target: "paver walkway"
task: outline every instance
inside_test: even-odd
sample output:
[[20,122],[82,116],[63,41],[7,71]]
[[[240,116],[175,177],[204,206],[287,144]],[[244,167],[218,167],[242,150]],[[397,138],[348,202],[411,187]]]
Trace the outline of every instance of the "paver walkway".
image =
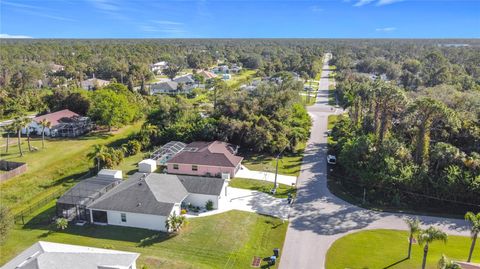
[[[327,140],[325,133],[327,131],[328,115],[335,112],[328,104],[329,69],[327,56],[323,68],[322,77],[319,83],[319,91],[316,104],[308,108],[313,121],[311,136],[307,144],[299,178],[297,185],[298,189],[296,202],[292,208],[291,217],[280,261],[280,269],[295,269],[324,268],[326,254],[330,246],[336,239],[356,231],[368,229],[408,229],[402,219],[409,215],[378,212],[361,208],[348,203],[333,195],[327,188],[326,164]],[[418,216],[424,224],[437,226],[449,234],[468,236],[469,231],[464,220],[451,219],[423,216]]]

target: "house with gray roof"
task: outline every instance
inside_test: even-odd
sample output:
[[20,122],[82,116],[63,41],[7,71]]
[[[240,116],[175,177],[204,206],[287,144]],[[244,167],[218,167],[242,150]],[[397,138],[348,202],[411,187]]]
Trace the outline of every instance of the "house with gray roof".
[[73,245],[39,241],[27,249],[11,260],[1,268],[6,269],[94,269],[136,269],[136,261],[140,254],[137,253],[113,250]]
[[127,179],[99,198],[88,206],[92,222],[98,224],[103,224],[125,226],[155,230],[166,231],[165,222],[171,214],[180,215],[182,206],[192,205],[196,207],[205,207],[206,201],[213,201],[213,208],[216,209],[226,200],[228,181],[218,178],[198,177],[166,174],[150,173],[135,173]]
[[189,79],[179,79],[177,82],[175,79],[172,81],[165,81],[153,84],[150,86],[150,90],[151,94],[182,94],[189,93],[193,90],[194,86],[194,83],[192,82],[187,83],[182,81],[187,80]]

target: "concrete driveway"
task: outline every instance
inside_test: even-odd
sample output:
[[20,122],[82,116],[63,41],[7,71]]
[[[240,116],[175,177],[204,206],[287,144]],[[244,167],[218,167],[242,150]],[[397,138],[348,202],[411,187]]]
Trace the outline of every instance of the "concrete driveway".
[[220,209],[201,213],[194,215],[187,214],[187,218],[203,217],[222,213],[231,210],[238,210],[257,213],[260,214],[272,216],[283,219],[288,219],[290,209],[290,205],[288,204],[286,199],[280,199],[261,192],[243,189],[228,187],[227,192],[227,199],[220,201]]
[[[261,180],[265,180],[270,182],[274,182],[275,177],[275,173],[259,171],[250,170],[246,167],[242,165],[241,169],[236,173],[235,177],[252,179]],[[292,184],[296,184],[297,177],[293,176],[284,175],[278,174],[277,177],[277,183],[279,183],[291,186]]]

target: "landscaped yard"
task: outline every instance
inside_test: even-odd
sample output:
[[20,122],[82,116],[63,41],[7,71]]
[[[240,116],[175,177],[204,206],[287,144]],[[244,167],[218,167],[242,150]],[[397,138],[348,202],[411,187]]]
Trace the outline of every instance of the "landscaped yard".
[[[24,228],[18,226],[12,230],[6,243],[0,247],[0,265],[4,263],[35,242],[39,240],[120,250],[137,252],[141,254],[137,262],[138,269],[145,265],[150,268],[249,268],[254,255],[264,258],[271,256],[273,248],[282,248],[288,223],[276,218],[240,211],[230,211],[222,214],[205,217],[190,219],[187,225],[178,235],[169,237],[166,234],[148,230],[115,226],[96,226],[90,225],[83,227],[72,225],[66,230],[50,232],[47,227],[31,227],[27,224]],[[46,215],[53,210],[53,203],[43,209]]]
[[[294,176],[298,177],[300,172],[303,156],[303,152],[305,147],[305,143],[300,143],[297,148],[296,153],[287,153],[283,155],[279,161],[278,168],[278,173],[280,174]],[[239,154],[245,159],[242,162],[242,164],[251,170],[270,172],[275,172],[276,162],[275,156],[263,154],[248,152],[243,152]]]
[[48,139],[45,144],[46,148],[41,149],[41,138],[36,138],[32,139],[32,146],[37,147],[39,151],[29,152],[24,138],[22,145],[25,153],[23,157],[19,157],[17,144],[11,144],[9,153],[5,155],[5,147],[0,147],[2,159],[14,161],[26,162],[28,169],[26,173],[11,179],[0,184],[1,192],[0,202],[5,206],[9,207],[15,213],[55,192],[66,189],[72,186],[79,177],[87,172],[92,165],[92,161],[88,159],[87,155],[92,149],[93,145],[100,144],[108,144],[120,141],[133,132],[139,130],[142,122],[139,122],[133,125],[127,126],[111,134],[105,133],[98,133],[74,139]]
[[[240,178],[232,178],[229,184],[230,187],[245,189],[254,190],[270,194],[270,191],[273,187],[273,183],[268,181]],[[274,197],[279,198],[287,198],[290,192],[293,196],[296,192],[296,188],[283,184],[277,184],[279,185],[275,194]]]
[[[367,268],[371,269],[384,268],[401,269],[420,268],[422,263],[423,251],[423,247],[416,244],[413,245],[411,259],[406,260],[408,245],[408,232],[404,231],[388,230],[373,230],[354,233],[341,238],[334,242],[327,253],[326,269],[342,269],[346,268],[359,269]],[[427,260],[427,268],[436,269],[438,261],[442,254],[453,260],[465,261],[468,256],[469,249],[471,241],[469,237],[449,236],[447,243],[439,242],[435,242],[430,245]],[[477,251],[474,255],[473,262],[480,262],[480,253]]]
[[226,81],[227,85],[231,87],[235,88],[240,86],[240,84],[245,83],[249,80],[255,75],[257,71],[255,70],[245,70],[247,69],[243,70],[238,74],[233,74],[231,79]]

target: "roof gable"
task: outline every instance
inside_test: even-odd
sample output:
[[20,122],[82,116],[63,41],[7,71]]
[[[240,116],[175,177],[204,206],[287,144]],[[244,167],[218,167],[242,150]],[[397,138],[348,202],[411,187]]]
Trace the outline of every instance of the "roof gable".
[[218,141],[209,142],[197,141],[198,142],[193,142],[187,145],[184,150],[173,157],[167,163],[193,164],[202,165],[219,166],[228,167],[235,167],[241,162],[243,158],[238,156],[234,155],[232,147],[230,144],[224,142]]

